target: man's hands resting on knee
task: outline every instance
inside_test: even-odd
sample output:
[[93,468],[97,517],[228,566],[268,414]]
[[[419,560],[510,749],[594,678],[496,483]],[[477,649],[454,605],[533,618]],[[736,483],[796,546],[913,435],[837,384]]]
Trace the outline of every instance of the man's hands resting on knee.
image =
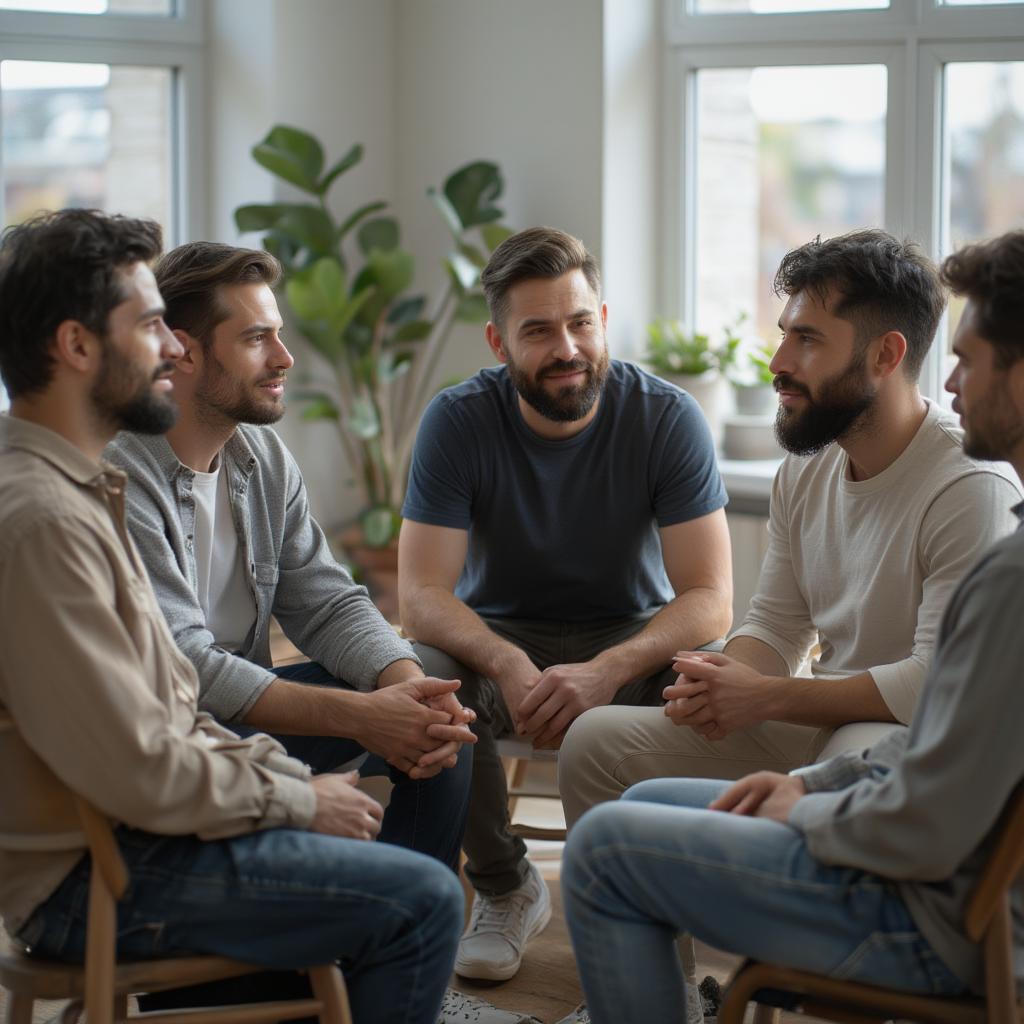
[[787,775],[766,771],[762,771],[747,776],[734,783],[725,792],[709,805],[709,809],[740,815],[766,818],[786,824],[794,804],[807,793],[805,784],[799,776]]
[[359,777],[358,770],[344,773],[319,775],[310,780],[316,795],[316,810],[310,829],[315,832],[341,837],[373,841],[380,831],[383,815],[383,807],[375,800],[355,787]]

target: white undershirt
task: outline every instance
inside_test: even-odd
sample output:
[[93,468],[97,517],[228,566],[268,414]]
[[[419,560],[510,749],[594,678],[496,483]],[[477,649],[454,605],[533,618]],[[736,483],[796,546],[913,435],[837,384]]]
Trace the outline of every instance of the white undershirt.
[[195,472],[193,487],[195,507],[194,544],[198,598],[206,619],[206,624],[217,645],[231,651],[241,650],[257,616],[255,602],[244,569],[242,554],[234,524],[228,494],[226,474],[219,467],[210,473]]

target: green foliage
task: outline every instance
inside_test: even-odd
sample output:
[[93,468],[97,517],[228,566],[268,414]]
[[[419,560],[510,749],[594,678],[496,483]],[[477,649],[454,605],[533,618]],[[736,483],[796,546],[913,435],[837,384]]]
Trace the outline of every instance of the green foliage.
[[363,487],[366,509],[361,520],[368,543],[385,545],[396,533],[409,451],[422,408],[431,395],[430,382],[453,321],[484,323],[489,314],[478,283],[489,253],[513,231],[500,223],[504,211],[497,205],[505,185],[497,164],[477,160],[455,170],[440,187],[426,190],[450,231],[452,245],[442,261],[447,275],[444,290],[428,311],[426,296],[409,294],[415,277],[415,257],[401,246],[401,228],[382,200],[362,204],[338,222],[325,200],[335,183],[363,158],[363,147],[357,144],[325,170],[326,155],[318,138],[296,127],[277,125],[251,151],[255,160],[278,178],[312,197],[311,201],[243,205],[234,212],[238,230],[263,232],[263,247],[282,261],[284,294],[302,332],[334,371],[334,392],[306,392],[304,418],[335,421],[353,471]]
[[774,381],[774,375],[768,367],[775,354],[775,348],[765,341],[760,345],[749,351],[747,355],[748,361],[753,371],[754,382],[759,385],[772,385]]
[[708,334],[687,331],[681,321],[657,319],[648,326],[648,347],[644,357],[656,373],[675,375],[699,375],[709,371],[723,369],[733,357],[734,348],[727,344],[717,348],[713,347]]

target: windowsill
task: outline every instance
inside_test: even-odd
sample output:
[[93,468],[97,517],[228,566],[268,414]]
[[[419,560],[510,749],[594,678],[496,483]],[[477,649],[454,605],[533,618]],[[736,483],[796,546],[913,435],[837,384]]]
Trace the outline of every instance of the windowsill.
[[719,457],[718,462],[721,475],[730,499],[727,511],[743,514],[767,515],[773,479],[781,463],[782,459],[750,460],[727,459]]

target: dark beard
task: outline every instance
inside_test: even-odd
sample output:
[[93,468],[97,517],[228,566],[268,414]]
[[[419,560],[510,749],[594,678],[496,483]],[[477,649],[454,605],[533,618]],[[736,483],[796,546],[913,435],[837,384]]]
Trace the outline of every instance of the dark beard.
[[[92,389],[91,396],[96,410],[103,419],[118,429],[145,434],[164,434],[174,423],[178,414],[177,406],[169,395],[156,394],[151,390],[153,379],[174,369],[172,363],[163,363],[152,376],[144,379],[109,343],[104,350],[100,372]],[[123,397],[133,387],[133,392]]]
[[[603,390],[607,377],[609,362],[606,350],[597,364],[591,364],[581,357],[566,361],[559,360],[546,367],[539,379],[535,380],[508,356],[506,365],[513,384],[520,397],[544,418],[554,422],[575,422],[585,417],[591,410]],[[562,373],[579,370],[587,372],[585,382],[579,386],[565,386],[550,394],[543,386],[543,377],[548,373]]]
[[777,375],[774,382],[776,390],[798,391],[806,397],[807,403],[802,411],[792,411],[780,404],[775,421],[775,431],[778,442],[787,451],[798,456],[810,456],[822,450],[854,429],[875,402],[877,393],[869,386],[864,373],[865,359],[861,356],[854,358],[846,369],[822,384],[817,397],[812,398],[808,389],[785,374]]
[[[282,418],[285,410],[284,402],[263,404],[230,383],[232,379],[211,350],[205,356],[211,365],[204,370],[204,379],[199,383],[195,394],[197,411],[201,418],[209,422],[223,422],[265,425],[276,423]],[[285,374],[276,374],[272,379],[277,379]],[[255,386],[272,378],[266,378]]]

